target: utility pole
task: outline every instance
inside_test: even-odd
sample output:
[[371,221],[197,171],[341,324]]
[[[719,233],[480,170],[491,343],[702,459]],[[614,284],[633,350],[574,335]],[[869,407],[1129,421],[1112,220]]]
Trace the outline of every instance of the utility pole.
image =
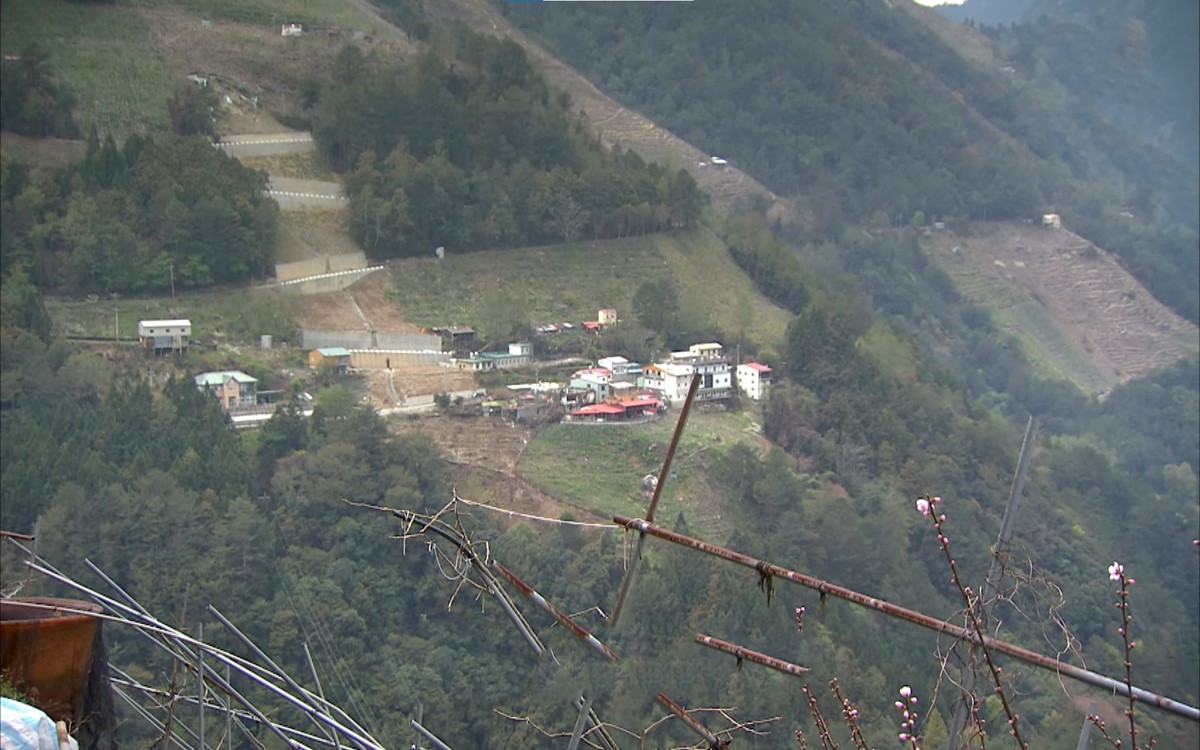
[[207,750],[205,743],[205,717],[204,713],[206,697],[205,692],[204,665],[203,657],[204,653],[203,632],[203,623],[199,621],[197,637],[198,643],[196,648],[198,669],[197,670],[199,715],[198,730],[198,739],[200,750]]
[[173,301],[175,298],[175,290],[173,272],[173,260],[169,264],[170,282],[171,290],[171,294]]
[[[998,594],[1003,565],[1021,497],[1031,455],[1039,427],[1039,419],[1031,414],[1028,422],[1008,500],[983,591],[978,603],[981,619],[985,619],[986,600]],[[947,750],[958,750],[963,746],[962,735],[972,706],[976,679],[975,669],[977,656],[976,649],[973,644],[969,650],[960,683],[962,693],[958,702],[949,735]]]
[[114,341],[119,341],[119,306],[114,303]]

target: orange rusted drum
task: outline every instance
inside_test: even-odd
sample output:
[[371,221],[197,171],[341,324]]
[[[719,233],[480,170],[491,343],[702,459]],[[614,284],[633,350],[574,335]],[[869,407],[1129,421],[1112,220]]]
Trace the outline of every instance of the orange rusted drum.
[[86,601],[41,597],[0,599],[0,667],[10,681],[29,697],[29,702],[46,712],[52,719],[74,723],[80,720],[94,642],[101,622],[99,618],[76,613],[80,611],[101,613],[101,606]]

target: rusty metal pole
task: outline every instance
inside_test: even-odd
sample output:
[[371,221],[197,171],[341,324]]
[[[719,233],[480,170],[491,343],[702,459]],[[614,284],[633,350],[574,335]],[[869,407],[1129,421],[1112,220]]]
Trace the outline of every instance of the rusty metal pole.
[[492,566],[542,609],[550,614],[587,645],[611,661],[616,661],[620,658],[606,645],[584,628],[573,621],[570,617],[508,569],[493,559]]
[[1200,709],[1125,683],[1037,653],[925,614],[801,573],[648,523],[644,520],[614,514],[613,521],[618,524],[755,570],[762,575],[778,577],[817,591],[920,626],[967,643],[986,646],[995,651],[1122,696],[1132,696],[1135,700],[1200,723]]
[[717,750],[725,747],[728,743],[723,741],[692,716],[680,705],[661,692],[657,692],[657,699],[690,728],[704,739],[710,748]]
[[695,641],[700,644],[733,655],[738,659],[739,665],[742,660],[747,660],[776,670],[792,676],[802,677],[810,669],[741,646],[715,637],[702,634],[696,634]]
[[[693,373],[692,380],[663,463],[651,500],[645,515],[646,523],[653,523],[655,511],[668,477],[672,461],[676,451],[701,379],[699,374]],[[645,539],[645,532],[639,534],[635,553],[621,585],[610,622],[614,632],[619,623],[627,597],[637,573],[643,554]]]

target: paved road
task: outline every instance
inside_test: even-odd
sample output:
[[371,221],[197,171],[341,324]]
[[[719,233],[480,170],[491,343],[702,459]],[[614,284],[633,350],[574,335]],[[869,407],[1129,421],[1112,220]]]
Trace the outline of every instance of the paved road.
[[230,136],[221,140],[215,145],[231,156],[242,157],[273,156],[307,152],[315,148],[311,134],[306,132],[290,132],[277,134]]
[[346,199],[342,194],[341,187],[338,183],[271,176],[268,193],[279,205],[281,209],[290,210],[331,207],[344,205]]

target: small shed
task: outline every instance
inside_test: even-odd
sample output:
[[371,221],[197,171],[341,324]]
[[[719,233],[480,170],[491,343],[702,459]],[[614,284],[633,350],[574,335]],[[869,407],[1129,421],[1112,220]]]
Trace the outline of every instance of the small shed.
[[327,347],[310,350],[308,358],[310,367],[317,368],[323,365],[330,367],[338,374],[345,374],[349,368],[350,353],[348,349],[340,347]]
[[598,311],[598,321],[601,326],[608,326],[615,325],[618,320],[616,308],[603,308]]
[[476,331],[468,327],[456,326],[434,328],[433,332],[441,336],[449,349],[457,351],[469,347],[475,343]]
[[1049,213],[1042,216],[1042,227],[1049,229],[1057,229],[1061,228],[1061,217],[1057,214]]
[[192,327],[190,320],[186,319],[172,319],[168,320],[140,320],[138,324],[138,336],[140,344],[146,349],[150,350],[156,355],[173,352],[183,352],[187,350]]

